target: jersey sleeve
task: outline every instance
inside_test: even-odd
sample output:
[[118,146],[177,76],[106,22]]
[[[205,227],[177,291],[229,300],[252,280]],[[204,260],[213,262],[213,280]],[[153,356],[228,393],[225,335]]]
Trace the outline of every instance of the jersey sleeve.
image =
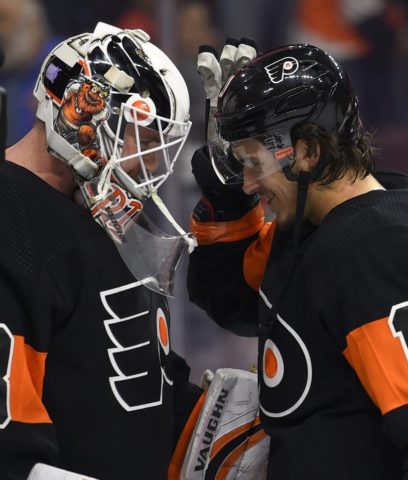
[[263,209],[259,206],[237,221],[216,223],[210,222],[194,223],[192,230],[197,236],[198,246],[190,256],[187,280],[188,291],[191,300],[204,310],[216,323],[234,333],[245,336],[256,336],[257,320],[257,308],[258,290],[266,265],[275,229],[275,224],[264,223]]
[[[23,270],[15,266],[9,258],[0,253],[0,296],[1,300],[0,319],[0,367],[1,371],[0,406],[0,464],[1,478],[5,480],[26,479],[33,464],[39,461],[50,464],[56,463],[57,451],[52,421],[42,401],[42,394],[47,354],[46,344],[49,332],[46,311],[42,309],[47,303],[44,293],[50,290],[38,278],[36,283]],[[35,331],[28,326],[33,324],[29,317],[39,316],[40,329]]]
[[342,325],[345,342],[343,354],[356,373],[363,387],[383,416],[383,430],[399,451],[408,453],[408,247],[408,227],[396,225],[394,226],[378,226],[374,233],[360,240],[343,264],[339,273],[339,305],[343,323]]

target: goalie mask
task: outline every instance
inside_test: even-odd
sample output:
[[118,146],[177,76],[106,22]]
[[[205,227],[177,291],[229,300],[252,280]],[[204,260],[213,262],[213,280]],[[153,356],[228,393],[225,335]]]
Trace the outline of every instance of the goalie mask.
[[[37,117],[45,123],[49,152],[72,167],[86,202],[95,218],[110,235],[128,266],[137,278],[153,289],[165,294],[172,294],[172,276],[181,254],[187,245],[192,249],[192,240],[176,223],[158,196],[157,191],[173,171],[174,165],[190,130],[188,91],[182,76],[168,57],[149,41],[149,36],[141,30],[124,30],[99,22],[94,32],[78,35],[59,44],[44,61],[33,93],[38,101]],[[149,196],[181,235],[170,236],[161,232],[139,216],[145,201]]]
[[[316,47],[306,44],[299,44],[276,49],[255,59],[228,80],[219,95],[217,112],[218,138],[209,145],[214,168],[222,183],[243,183],[243,165],[253,171],[253,178],[261,178],[282,170],[290,180],[296,180],[292,174],[290,168],[294,160],[291,133],[294,126],[301,123],[315,123],[327,131],[336,133],[340,140],[353,142],[360,127],[357,101],[346,72],[340,67],[330,55]],[[319,165],[319,171],[325,166]]]

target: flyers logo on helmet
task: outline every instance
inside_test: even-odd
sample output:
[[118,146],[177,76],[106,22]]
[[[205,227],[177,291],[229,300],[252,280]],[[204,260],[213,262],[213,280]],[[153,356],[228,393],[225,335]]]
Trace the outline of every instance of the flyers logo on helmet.
[[276,84],[283,81],[284,77],[289,76],[295,73],[299,68],[299,64],[297,60],[293,57],[285,57],[281,59],[270,64],[265,67],[265,70],[270,79],[272,83]]

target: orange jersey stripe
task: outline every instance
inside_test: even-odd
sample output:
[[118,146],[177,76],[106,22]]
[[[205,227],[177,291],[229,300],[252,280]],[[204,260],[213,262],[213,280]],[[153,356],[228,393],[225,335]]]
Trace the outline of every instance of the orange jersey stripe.
[[270,223],[265,224],[259,234],[259,238],[252,243],[247,249],[244,257],[243,268],[244,277],[247,284],[255,290],[259,289],[263,278],[273,239],[277,225],[275,221]]
[[373,401],[379,408],[383,414],[408,403],[408,362],[399,338],[395,338],[392,333],[386,317],[364,325],[350,332],[347,336],[347,346],[343,352],[345,357],[356,372],[365,389]]
[[264,211],[260,202],[259,204],[240,219],[238,220],[227,222],[196,222],[192,217],[190,228],[191,231],[197,239],[198,244],[203,245],[211,244],[219,242],[231,242],[240,240],[251,236],[257,233],[261,229],[264,224]]
[[207,391],[204,391],[199,398],[194,407],[187,421],[178,441],[169,466],[168,471],[168,480],[179,480],[180,478],[181,469],[187,450],[190,441],[204,403]]
[[27,423],[52,423],[46,410],[42,402],[42,393],[45,370],[46,353],[38,352],[28,345],[24,344],[24,338],[20,336],[14,336],[14,347],[10,375],[10,411],[12,420]]

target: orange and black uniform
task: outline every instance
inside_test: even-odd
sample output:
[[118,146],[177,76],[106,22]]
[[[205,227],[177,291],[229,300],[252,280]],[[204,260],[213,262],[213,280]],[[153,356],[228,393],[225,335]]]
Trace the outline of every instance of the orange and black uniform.
[[[213,245],[205,235],[205,223],[195,226],[202,244],[191,256],[188,281],[191,299],[207,311],[219,325],[242,335],[259,334],[259,372],[261,419],[264,428],[271,437],[270,478],[290,480],[306,479],[349,480],[395,480],[408,479],[408,192],[403,188],[374,191],[346,201],[331,211],[319,227],[305,225],[290,282],[279,308],[277,320],[267,329],[259,329],[269,318],[291,255],[291,234],[280,231],[274,223],[264,225],[257,235],[241,240],[237,238],[238,227],[222,225],[223,234]],[[394,185],[408,186],[407,177],[397,175],[380,178],[385,184],[391,180]],[[215,238],[215,225],[210,235]]]
[[106,232],[92,219],[90,214],[24,168],[5,162],[0,168],[0,346],[0,479],[5,480],[25,480],[34,463],[43,462],[104,480],[130,480],[136,478],[166,479],[168,465],[178,434],[200,391],[188,382],[189,368],[170,348],[168,331],[169,313],[165,297],[146,288],[131,275]]

